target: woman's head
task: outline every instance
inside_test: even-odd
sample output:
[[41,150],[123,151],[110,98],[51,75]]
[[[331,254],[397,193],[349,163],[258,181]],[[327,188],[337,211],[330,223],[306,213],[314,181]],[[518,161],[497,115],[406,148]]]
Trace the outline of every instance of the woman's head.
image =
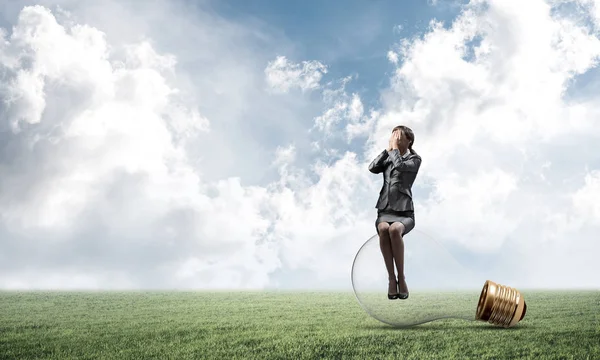
[[415,138],[414,133],[411,129],[406,126],[402,125],[398,126],[396,126],[392,131],[392,133],[397,130],[399,130],[401,134],[400,141],[400,145],[406,146],[408,149],[412,150],[412,147],[414,143]]

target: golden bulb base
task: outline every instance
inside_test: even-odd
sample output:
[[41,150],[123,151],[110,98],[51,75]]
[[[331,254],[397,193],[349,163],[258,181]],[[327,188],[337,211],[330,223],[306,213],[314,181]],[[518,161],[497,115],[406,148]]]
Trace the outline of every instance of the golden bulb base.
[[483,287],[479,300],[476,313],[476,319],[482,321],[507,328],[515,325],[524,318],[526,311],[526,304],[524,298],[518,290],[487,280]]

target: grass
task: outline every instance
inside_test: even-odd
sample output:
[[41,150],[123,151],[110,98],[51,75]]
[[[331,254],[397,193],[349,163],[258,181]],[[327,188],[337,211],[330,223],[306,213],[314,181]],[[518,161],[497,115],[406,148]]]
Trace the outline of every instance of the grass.
[[372,319],[361,309],[352,293],[296,292],[0,292],[0,358],[7,359],[291,359],[336,359],[349,358],[372,359],[512,359],[600,359],[600,291],[554,292],[527,292],[528,315],[515,328],[505,329],[483,323],[458,320],[441,320],[407,329],[396,329]]

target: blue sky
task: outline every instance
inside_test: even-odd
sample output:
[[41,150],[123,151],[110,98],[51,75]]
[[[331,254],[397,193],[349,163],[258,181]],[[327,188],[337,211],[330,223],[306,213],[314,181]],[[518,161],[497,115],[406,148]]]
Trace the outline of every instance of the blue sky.
[[378,106],[379,100],[378,90],[388,86],[390,74],[394,68],[387,59],[387,53],[391,47],[402,39],[422,36],[433,19],[449,24],[460,11],[460,1],[439,1],[434,5],[429,1],[361,1],[325,2],[313,0],[301,2],[274,2],[270,1],[236,2],[224,1],[211,3],[209,7],[218,14],[237,23],[259,23],[274,32],[280,33],[294,44],[291,52],[286,48],[266,48],[275,55],[284,54],[292,60],[299,62],[305,59],[312,59],[320,61],[328,65],[329,73],[324,77],[328,80],[342,78],[347,76],[358,75],[348,88],[361,94],[365,103],[372,106]]
[[[0,288],[321,288],[349,289],[349,268],[359,247],[374,234],[375,204],[382,180],[367,171],[368,162],[386,146],[391,127],[404,123],[416,131],[415,149],[424,160],[414,187],[417,230],[407,237],[407,247],[438,265],[445,256],[426,255],[427,243],[418,233],[430,234],[477,276],[518,287],[598,287],[595,234],[600,230],[600,184],[598,66],[600,51],[598,4],[576,0],[561,5],[541,0],[518,3],[502,1],[278,1],[120,1],[30,0],[0,4],[0,27],[5,35],[0,45],[0,187],[7,190],[0,194]],[[409,287],[432,277],[411,273]],[[456,286],[471,285],[472,278],[456,278]],[[443,21],[444,27],[430,28],[432,20]],[[402,42],[407,55],[397,53]]]

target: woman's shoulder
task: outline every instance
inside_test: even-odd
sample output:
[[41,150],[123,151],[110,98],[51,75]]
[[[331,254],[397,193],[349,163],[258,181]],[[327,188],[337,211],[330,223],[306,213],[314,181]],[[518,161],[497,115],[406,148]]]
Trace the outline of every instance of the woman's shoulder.
[[421,159],[421,156],[415,151],[411,149],[410,152],[409,157]]

